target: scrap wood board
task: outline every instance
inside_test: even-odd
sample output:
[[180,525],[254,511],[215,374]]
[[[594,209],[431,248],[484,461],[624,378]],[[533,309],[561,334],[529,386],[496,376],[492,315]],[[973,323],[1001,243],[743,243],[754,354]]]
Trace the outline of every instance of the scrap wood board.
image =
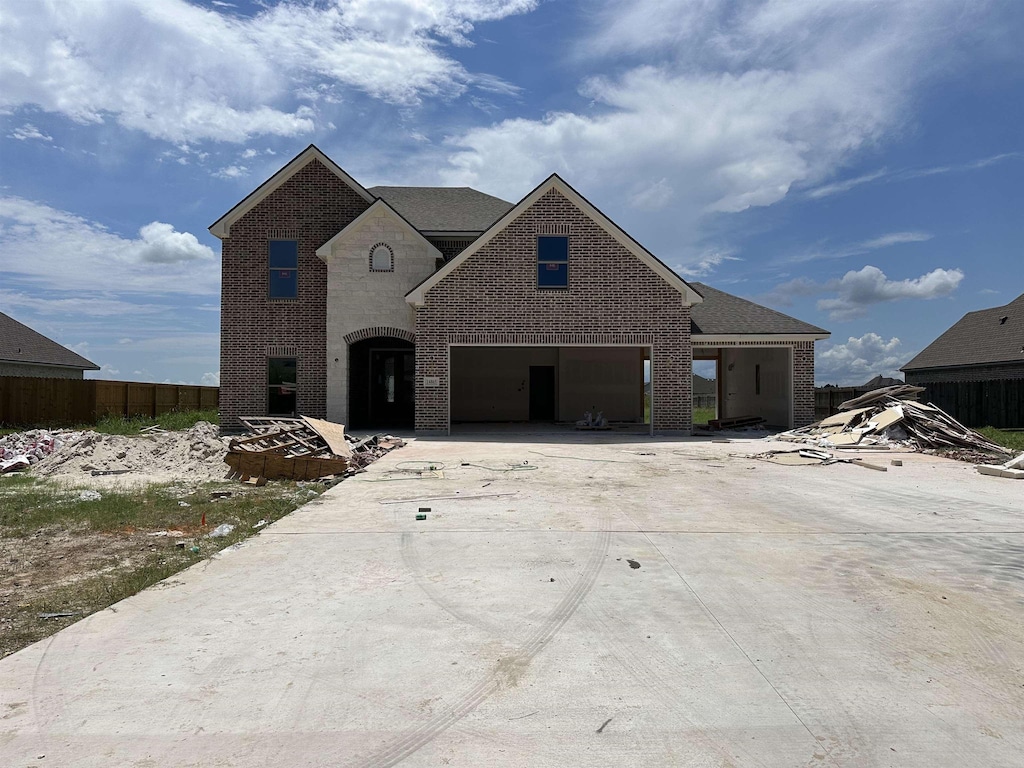
[[233,471],[247,477],[263,477],[269,479],[313,480],[324,477],[344,473],[348,467],[348,462],[344,459],[329,459],[310,457],[292,457],[269,453],[257,453],[230,451],[226,455],[224,460]]

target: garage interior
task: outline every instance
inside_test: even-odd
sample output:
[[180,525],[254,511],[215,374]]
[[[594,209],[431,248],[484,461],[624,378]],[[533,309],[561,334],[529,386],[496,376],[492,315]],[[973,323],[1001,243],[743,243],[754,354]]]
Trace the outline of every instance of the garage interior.
[[758,416],[765,420],[765,426],[788,429],[793,426],[793,402],[792,349],[787,346],[749,346],[735,347],[724,346],[694,348],[694,361],[715,361],[717,387],[716,418],[723,419]]
[[644,404],[644,361],[650,357],[646,347],[500,346],[451,346],[450,351],[450,416],[452,424],[495,423],[573,423],[582,418],[585,412],[602,412],[609,422],[641,425],[646,423]]

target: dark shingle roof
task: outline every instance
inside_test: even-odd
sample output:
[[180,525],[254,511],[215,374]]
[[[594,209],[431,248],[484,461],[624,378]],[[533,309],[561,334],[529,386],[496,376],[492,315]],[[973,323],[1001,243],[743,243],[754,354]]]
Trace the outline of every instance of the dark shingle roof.
[[921,352],[900,370],[906,371],[928,368],[948,367],[1009,362],[1024,362],[1024,293],[1007,305],[968,313]]
[[0,361],[47,365],[94,370],[99,370],[99,366],[5,314],[0,313]]
[[456,232],[483,232],[512,208],[514,204],[467,187],[408,187],[376,186],[367,191],[384,200],[419,231]]
[[703,303],[693,305],[691,309],[691,333],[709,335],[736,334],[828,334],[825,330],[768,308],[697,282],[689,282],[705,298]]

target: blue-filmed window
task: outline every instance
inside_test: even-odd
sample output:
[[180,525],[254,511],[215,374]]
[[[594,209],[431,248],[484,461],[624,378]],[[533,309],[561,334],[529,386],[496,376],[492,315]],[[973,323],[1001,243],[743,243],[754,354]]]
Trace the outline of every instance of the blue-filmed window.
[[537,284],[539,288],[568,288],[568,236],[539,236],[537,248]]
[[298,260],[298,243],[294,240],[271,240],[268,244],[269,272],[269,298],[297,298],[298,292],[297,274]]

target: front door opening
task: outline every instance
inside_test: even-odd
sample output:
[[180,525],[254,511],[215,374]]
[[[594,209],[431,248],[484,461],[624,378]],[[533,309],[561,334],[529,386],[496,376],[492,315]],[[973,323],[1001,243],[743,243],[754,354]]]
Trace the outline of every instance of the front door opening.
[[389,337],[379,337],[359,342],[350,346],[350,426],[357,429],[377,428],[408,429],[413,428],[415,409],[415,352],[412,344],[403,340]]

